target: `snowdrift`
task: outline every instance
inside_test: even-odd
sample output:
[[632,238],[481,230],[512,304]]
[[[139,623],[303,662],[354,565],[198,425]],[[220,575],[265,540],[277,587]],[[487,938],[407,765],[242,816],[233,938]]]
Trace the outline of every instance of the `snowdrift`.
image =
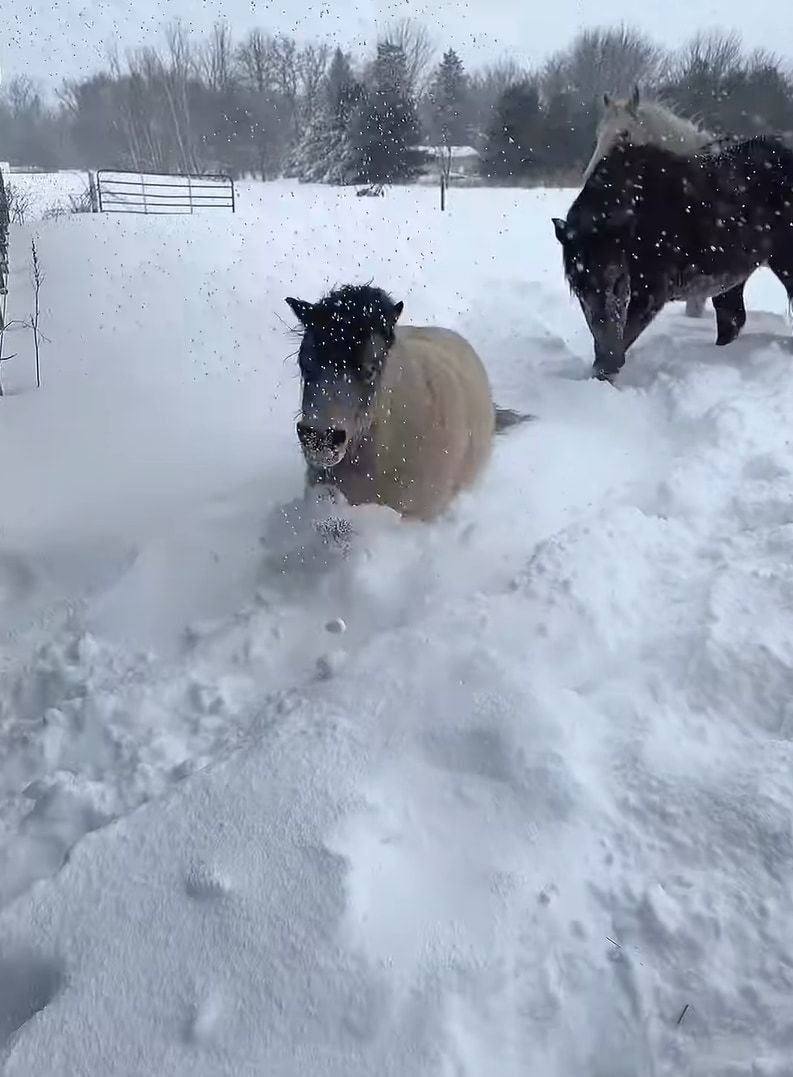
[[[29,334],[9,334],[0,415],[3,500],[0,558],[0,1053],[4,1075],[332,1075],[607,1076],[788,1074],[791,975],[793,596],[793,370],[784,292],[766,273],[748,288],[749,323],[736,345],[716,350],[712,312],[696,323],[671,306],[631,354],[618,391],[588,379],[591,341],[563,281],[550,216],[565,212],[571,192],[455,190],[442,216],[430,190],[391,190],[383,200],[284,183],[241,188],[240,214],[171,219],[80,217],[35,226],[44,282],[43,389],[33,390]],[[293,429],[299,387],[286,294],[310,297],[348,279],[377,281],[406,302],[406,320],[446,323],[467,334],[487,362],[499,402],[540,416],[502,438],[486,479],[435,526],[406,525],[376,507],[350,512],[354,542],[346,559],[323,545],[299,501],[303,474]],[[13,237],[12,318],[29,311],[28,230]]]

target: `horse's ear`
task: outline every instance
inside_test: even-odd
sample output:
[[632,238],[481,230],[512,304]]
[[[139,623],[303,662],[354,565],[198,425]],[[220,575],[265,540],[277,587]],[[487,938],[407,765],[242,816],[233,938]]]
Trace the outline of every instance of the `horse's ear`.
[[308,326],[311,318],[311,313],[313,309],[313,305],[309,302],[291,297],[287,297],[286,302],[297,318],[303,326]]
[[404,308],[404,301],[399,301],[392,304],[384,313],[384,325],[386,329],[387,336],[391,336],[394,332],[398,320]]
[[640,90],[638,84],[635,83],[628,106],[631,112],[635,114],[638,108],[640,100]]
[[567,238],[567,234],[566,221],[562,219],[553,217],[552,221],[557,239],[560,243],[564,244]]

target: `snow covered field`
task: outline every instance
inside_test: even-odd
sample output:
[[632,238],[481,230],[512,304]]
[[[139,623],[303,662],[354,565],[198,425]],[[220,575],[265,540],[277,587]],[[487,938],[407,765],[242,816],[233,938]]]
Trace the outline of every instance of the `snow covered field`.
[[12,193],[12,208],[15,203],[24,224],[40,219],[49,212],[54,211],[70,212],[71,208],[71,200],[81,201],[86,195],[89,181],[87,172],[72,170],[66,170],[58,172],[45,173],[31,172],[11,172],[5,175],[5,180]]
[[[749,323],[736,345],[716,350],[712,309],[697,323],[671,306],[631,354],[618,391],[588,378],[592,347],[581,314],[567,293],[549,217],[565,213],[572,192],[456,190],[442,215],[433,190],[392,190],[382,199],[286,184],[241,186],[239,214],[165,219],[83,216],[33,226],[44,271],[43,390],[33,390],[30,334],[9,332],[0,415],[0,1069],[5,1077],[261,1077],[684,1077],[779,1077],[793,1073],[793,748],[793,365],[785,293],[770,275],[759,272],[748,287]],[[333,283],[372,279],[406,301],[405,321],[446,323],[466,333],[487,361],[499,403],[533,412],[540,420],[502,438],[487,477],[437,526],[406,525],[377,509],[351,511],[357,538],[346,561],[323,551],[299,507],[303,473],[293,427],[299,389],[287,294],[313,299]],[[10,317],[30,313],[29,229],[14,231]]]

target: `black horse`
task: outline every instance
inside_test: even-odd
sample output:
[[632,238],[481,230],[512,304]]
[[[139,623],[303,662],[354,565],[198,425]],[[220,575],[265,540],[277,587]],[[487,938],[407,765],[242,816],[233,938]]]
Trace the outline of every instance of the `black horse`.
[[618,142],[599,163],[570,208],[566,220],[553,219],[556,235],[562,245],[565,275],[582,308],[594,340],[594,376],[610,380],[622,369],[626,352],[668,301],[711,296],[717,316],[717,345],[730,344],[747,321],[742,292],[746,280],[759,266],[768,266],[782,282],[793,303],[793,151],[777,136],[759,136],[712,147],[687,157],[658,146]]

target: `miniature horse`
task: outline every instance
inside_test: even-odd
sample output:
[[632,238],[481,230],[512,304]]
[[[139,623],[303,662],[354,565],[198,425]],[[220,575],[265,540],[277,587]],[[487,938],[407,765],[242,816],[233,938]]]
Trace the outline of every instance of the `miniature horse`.
[[719,346],[734,341],[745,320],[742,284],[759,266],[768,266],[782,282],[793,302],[793,151],[777,136],[757,136],[697,155],[683,156],[658,146],[618,142],[596,167],[570,208],[566,220],[553,219],[556,235],[562,247],[565,276],[580,303],[594,340],[594,375],[611,381],[624,364],[626,352],[668,301],[696,296],[712,296],[717,318]]
[[297,434],[306,464],[306,487],[321,485],[340,492],[349,504],[381,503],[406,516],[428,521],[443,512],[461,490],[474,484],[489,460],[494,434],[531,417],[494,407],[487,372],[473,347],[457,332],[437,327],[396,326],[403,307],[379,288],[349,285],[335,290],[315,304],[292,298],[286,300],[304,329],[298,357],[302,381],[302,402]]

